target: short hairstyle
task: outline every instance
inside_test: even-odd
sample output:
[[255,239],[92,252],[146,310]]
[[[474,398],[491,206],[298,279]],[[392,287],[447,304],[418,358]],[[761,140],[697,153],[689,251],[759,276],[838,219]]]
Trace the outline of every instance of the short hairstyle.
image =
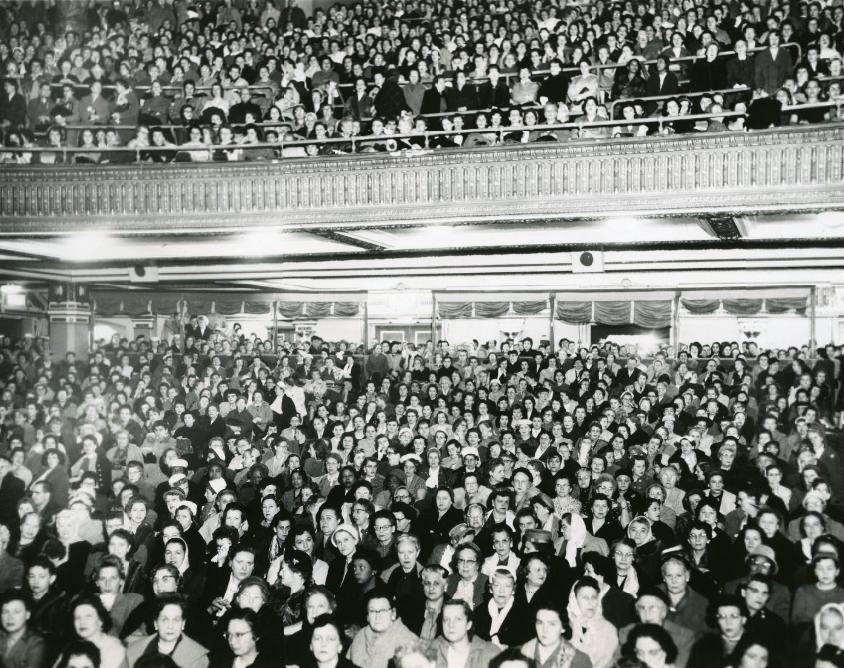
[[256,641],[260,640],[260,626],[257,614],[252,609],[246,609],[235,606],[230,609],[224,616],[221,624],[223,629],[228,629],[228,624],[234,620],[239,620],[248,624],[251,632]]
[[343,626],[332,614],[325,613],[316,617],[311,627],[310,635],[313,636],[313,632],[318,629],[330,626],[335,628],[342,643],[344,637]]
[[[492,574],[489,578],[490,584],[497,577],[508,578],[515,586],[516,580],[516,576],[508,568],[499,567],[494,570]],[[597,588],[597,582],[596,585]]]
[[580,591],[585,588],[591,588],[596,591],[600,592],[600,586],[597,581],[593,577],[585,576],[576,582],[573,588],[575,595]]
[[520,646],[516,646],[505,650],[492,659],[489,664],[489,668],[499,668],[506,663],[510,663],[519,662],[523,663],[526,668],[536,668],[537,664],[533,658],[524,655],[521,650]]
[[166,593],[161,595],[154,600],[155,605],[154,608],[156,617],[169,605],[176,605],[182,610],[183,619],[187,617],[188,604],[186,596],[176,593]]
[[396,602],[393,595],[385,590],[377,588],[367,593],[364,597],[364,608],[368,610],[368,606],[371,601],[383,599],[387,601],[392,609],[394,609]]
[[84,605],[94,608],[101,622],[103,632],[107,633],[111,630],[113,623],[109,613],[105,608],[98,595],[85,595],[74,600],[70,608],[71,620],[75,610]]
[[418,537],[413,534],[406,533],[399,535],[396,539],[396,549],[402,543],[409,542],[413,544],[417,551],[421,550],[421,544]]
[[31,595],[25,590],[16,588],[5,591],[0,597],[0,608],[8,603],[15,601],[20,601],[24,606],[28,612],[31,612],[33,605],[33,601]]
[[678,654],[678,649],[670,635],[662,626],[655,624],[636,624],[632,629],[622,649],[622,655],[625,657],[635,657],[635,647],[639,638],[649,638],[656,642],[666,654],[666,664],[672,664],[676,661]]
[[414,640],[399,646],[395,649],[393,660],[393,664],[398,668],[402,668],[402,661],[405,657],[418,654],[424,657],[431,662],[435,662],[437,658],[437,648],[431,644],[421,640]]
[[464,611],[465,616],[466,614],[467,621],[472,622],[474,612],[472,607],[469,603],[462,599],[454,598],[450,598],[443,601],[442,610],[447,606],[461,607]]
[[99,648],[90,641],[78,640],[73,640],[63,652],[59,665],[58,663],[59,668],[67,668],[70,659],[75,656],[83,656],[88,658],[92,665],[97,666],[101,665],[101,654]]

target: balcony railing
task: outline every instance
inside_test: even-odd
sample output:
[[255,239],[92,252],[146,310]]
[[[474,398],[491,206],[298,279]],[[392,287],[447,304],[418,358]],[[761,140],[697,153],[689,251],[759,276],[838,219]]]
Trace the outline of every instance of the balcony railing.
[[361,228],[369,225],[440,224],[548,219],[600,218],[617,215],[692,215],[714,213],[813,211],[844,207],[844,123],[837,122],[750,132],[687,134],[498,146],[479,148],[317,157],[273,162],[104,165],[4,166],[0,171],[0,233],[51,233],[90,228],[171,231],[188,227],[230,227],[232,220],[292,228]]

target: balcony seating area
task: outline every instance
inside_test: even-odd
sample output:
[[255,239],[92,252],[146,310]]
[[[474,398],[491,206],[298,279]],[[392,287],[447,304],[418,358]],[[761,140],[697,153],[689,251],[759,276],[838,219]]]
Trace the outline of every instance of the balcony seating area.
[[253,161],[359,153],[407,151],[693,133],[730,133],[839,120],[842,102],[842,7],[801,4],[773,10],[757,2],[730,8],[706,0],[684,11],[670,2],[577,4],[481,2],[457,6],[435,2],[359,3],[316,10],[310,17],[294,1],[286,6],[263,0],[112,2],[88,3],[0,2],[0,115],[0,164]]

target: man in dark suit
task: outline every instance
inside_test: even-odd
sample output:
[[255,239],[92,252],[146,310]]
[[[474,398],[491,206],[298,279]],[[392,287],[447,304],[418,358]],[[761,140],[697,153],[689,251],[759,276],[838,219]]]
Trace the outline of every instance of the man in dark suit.
[[745,40],[741,39],[736,41],[734,47],[736,55],[727,62],[727,83],[728,87],[745,86],[752,89],[755,83],[755,65],[753,56],[748,53],[747,44]]
[[23,96],[18,92],[16,82],[10,78],[5,80],[3,87],[3,91],[4,95],[0,99],[0,126],[10,127],[25,127],[27,118],[27,111],[26,102]]
[[438,114],[447,111],[447,81],[446,77],[442,75],[438,75],[435,79],[433,86],[425,92],[422,103],[421,114]]
[[[675,74],[670,71],[670,58],[665,54],[659,54],[656,59],[656,67],[651,73],[646,84],[646,96],[650,97],[657,96],[674,95],[679,93],[679,83]],[[660,102],[654,101],[648,103],[646,110],[647,115],[652,115],[661,104]]]
[[346,98],[344,107],[347,114],[351,115],[356,120],[369,119],[372,115],[372,111],[373,99],[368,90],[365,79],[361,78],[356,78],[354,92]]
[[766,91],[771,97],[793,71],[793,61],[786,49],[780,47],[780,34],[776,31],[770,31],[769,36],[769,48],[757,53],[755,57],[755,78],[756,88]]
[[478,104],[481,109],[505,109],[510,107],[510,89],[506,82],[501,78],[499,69],[497,65],[490,65],[488,69],[488,76],[489,80],[478,87]]
[[306,16],[302,8],[297,6],[297,0],[288,0],[288,4],[281,12],[279,23],[279,27],[283,30],[289,26],[292,28],[304,29],[307,24]]
[[478,108],[478,98],[475,86],[467,82],[465,73],[461,71],[457,71],[455,78],[455,86],[449,90],[446,97],[447,103],[447,107],[449,111],[470,111]]

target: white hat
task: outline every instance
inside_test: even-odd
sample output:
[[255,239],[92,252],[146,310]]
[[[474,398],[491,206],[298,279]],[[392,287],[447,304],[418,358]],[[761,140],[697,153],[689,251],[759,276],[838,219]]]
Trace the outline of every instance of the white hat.
[[185,500],[179,506],[184,506],[188,508],[193,516],[195,517],[197,513],[197,504],[191,501]]
[[355,541],[356,543],[360,543],[360,535],[358,529],[353,525],[349,523],[340,524],[332,535],[331,540],[332,544],[336,547],[336,538],[339,533],[344,532],[348,533]]
[[413,461],[417,463],[421,463],[421,459],[417,454],[409,453],[411,454],[406,454],[401,457],[400,462],[404,463],[408,461]]
[[185,459],[180,458],[173,460],[170,466],[171,469],[177,467],[188,469],[189,465]]
[[187,476],[181,473],[178,473],[171,476],[168,480],[169,486],[173,487],[177,485],[183,481],[187,481]]
[[465,457],[469,455],[473,455],[480,460],[479,452],[477,448],[470,446],[466,446],[461,451],[461,457]]
[[209,486],[215,494],[218,494],[227,487],[226,482],[222,479],[218,478],[216,479],[210,480],[208,484]]

